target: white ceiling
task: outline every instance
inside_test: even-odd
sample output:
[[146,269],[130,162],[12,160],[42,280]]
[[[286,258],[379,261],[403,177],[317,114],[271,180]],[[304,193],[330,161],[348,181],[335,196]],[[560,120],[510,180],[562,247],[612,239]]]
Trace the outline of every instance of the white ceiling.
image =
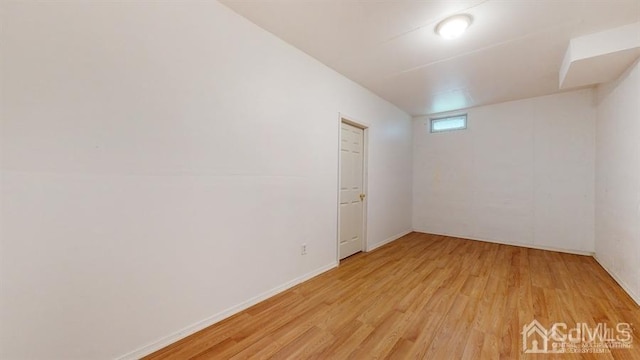
[[[640,21],[640,0],[467,0],[463,1],[439,0],[415,1],[359,0],[220,0],[226,5],[255,23],[413,115],[422,115],[554,93],[559,91],[559,71],[569,39]],[[463,38],[445,41],[434,33],[434,27],[441,19],[457,13],[469,13],[475,20]]]

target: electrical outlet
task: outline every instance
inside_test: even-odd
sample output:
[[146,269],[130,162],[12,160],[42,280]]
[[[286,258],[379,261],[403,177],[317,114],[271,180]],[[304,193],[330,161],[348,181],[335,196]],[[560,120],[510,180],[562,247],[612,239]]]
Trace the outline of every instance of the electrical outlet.
[[301,249],[301,255],[306,255],[307,253],[307,246],[306,244],[302,244]]

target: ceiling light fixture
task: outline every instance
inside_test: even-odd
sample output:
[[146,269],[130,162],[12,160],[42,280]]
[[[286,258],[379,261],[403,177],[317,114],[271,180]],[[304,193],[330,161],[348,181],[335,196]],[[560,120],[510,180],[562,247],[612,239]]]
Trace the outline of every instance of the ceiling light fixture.
[[460,37],[470,25],[472,22],[472,16],[465,14],[458,14],[445,19],[438,23],[435,28],[435,32],[439,35],[446,39],[454,39]]

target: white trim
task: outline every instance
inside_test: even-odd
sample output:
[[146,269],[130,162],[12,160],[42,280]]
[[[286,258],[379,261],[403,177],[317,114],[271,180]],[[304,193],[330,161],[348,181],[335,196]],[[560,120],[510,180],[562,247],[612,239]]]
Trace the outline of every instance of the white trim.
[[594,256],[593,252],[571,249],[567,249],[544,246],[533,244],[529,244],[519,243],[485,239],[470,237],[467,235],[443,234],[434,233],[434,232],[420,230],[418,229],[414,229],[415,232],[442,236],[446,236],[459,238],[463,239],[493,243],[534,249],[550,251],[559,252],[578,255],[589,256]]
[[366,252],[370,252],[376,249],[394,241],[413,232],[413,230],[410,230],[406,231],[388,238],[378,243],[374,244],[370,246],[368,245],[366,249]]
[[362,129],[366,129],[370,128],[370,124],[367,123],[362,121],[356,120],[355,118],[348,115],[340,112],[339,114],[339,118],[340,122],[344,122],[348,124]]
[[272,289],[241,303],[191,325],[142,347],[117,358],[117,360],[131,360],[141,358],[165,347],[196,332],[201,330],[229,317],[290,288],[336,267],[339,263],[335,262],[319,268]]
[[369,144],[369,128],[365,127],[363,130],[363,172],[362,187],[365,197],[362,202],[363,202],[362,217],[363,215],[362,226],[362,250],[366,251],[368,244],[368,208],[368,194],[369,196],[368,187],[368,178]]
[[335,246],[336,244],[335,260],[339,265],[340,259],[340,228],[341,224],[340,219],[340,206],[341,172],[341,160],[342,126],[342,114],[338,112],[337,135],[337,166],[336,197],[336,205],[337,203],[336,212],[336,239]]
[[629,286],[612,271],[602,263],[594,253],[593,257],[600,266],[615,280],[618,284],[629,296],[639,307],[640,305],[640,296],[634,293]]
[[[368,197],[368,169],[369,139],[369,125],[363,122],[357,121],[350,117],[340,112],[338,114],[338,144],[337,149],[338,153],[337,186],[336,184],[337,192],[337,214],[336,253],[336,260],[339,264],[340,258],[340,194],[341,172],[341,152],[342,136],[341,125],[344,123],[359,128],[363,130],[363,191]],[[368,242],[367,233],[368,205],[368,200],[365,196],[363,203],[362,217],[363,216],[361,247],[363,251],[367,251]]]

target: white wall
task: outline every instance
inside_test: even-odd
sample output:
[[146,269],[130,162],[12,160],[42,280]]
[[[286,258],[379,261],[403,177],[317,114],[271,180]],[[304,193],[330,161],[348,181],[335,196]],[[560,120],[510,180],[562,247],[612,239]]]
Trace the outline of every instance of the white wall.
[[582,253],[594,252],[594,142],[595,112],[591,89],[468,109],[468,130],[430,134],[428,117],[417,118],[414,122],[414,183],[413,226],[416,231]]
[[596,221],[595,244],[596,258],[640,305],[640,63],[636,62],[620,79],[612,83],[599,86],[598,91],[596,152]]
[[[173,339],[177,331],[194,324],[205,325],[272,291],[336,264],[337,178],[339,111],[369,124],[369,247],[411,230],[411,119],[406,114],[215,2],[2,2],[2,130],[0,359],[103,359],[117,357],[142,348],[139,355]],[[308,255],[300,256],[300,244],[307,243]]]

